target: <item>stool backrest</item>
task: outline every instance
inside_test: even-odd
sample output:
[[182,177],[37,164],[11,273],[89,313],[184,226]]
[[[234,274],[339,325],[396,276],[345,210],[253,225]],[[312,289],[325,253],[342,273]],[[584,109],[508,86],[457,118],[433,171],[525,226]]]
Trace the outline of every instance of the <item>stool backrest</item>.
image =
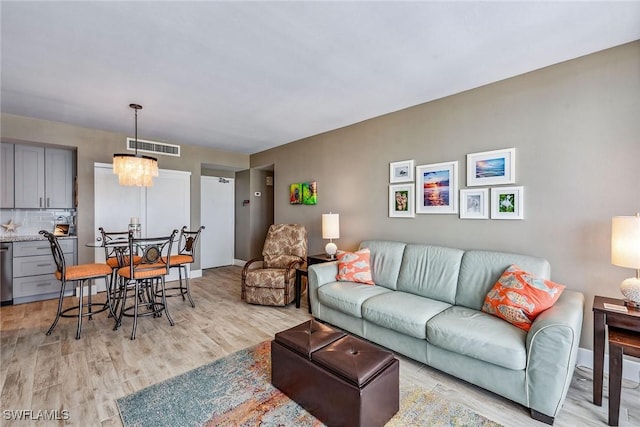
[[39,233],[43,235],[49,242],[54,260],[56,264],[57,271],[59,272],[61,278],[64,278],[66,273],[66,265],[64,255],[62,249],[59,244],[57,237],[52,233],[45,230],[40,230]]
[[193,231],[187,230],[187,226],[183,226],[180,231],[179,246],[178,254],[190,255],[195,258],[195,254],[198,241],[201,233],[205,228],[205,226],[200,226],[197,230]]
[[127,257],[128,264],[130,269],[130,277],[137,277],[147,272],[151,273],[168,274],[169,272],[171,252],[174,240],[179,230],[174,229],[170,236],[143,238],[134,238],[133,231],[130,231],[128,235],[129,249],[129,254],[134,255]]
[[107,232],[102,227],[98,227],[102,237],[102,243],[104,247],[105,251],[105,259],[107,260],[110,258],[116,258],[122,255],[122,250],[117,248],[114,245],[108,245],[116,240],[121,240],[126,241],[129,235],[129,231]]

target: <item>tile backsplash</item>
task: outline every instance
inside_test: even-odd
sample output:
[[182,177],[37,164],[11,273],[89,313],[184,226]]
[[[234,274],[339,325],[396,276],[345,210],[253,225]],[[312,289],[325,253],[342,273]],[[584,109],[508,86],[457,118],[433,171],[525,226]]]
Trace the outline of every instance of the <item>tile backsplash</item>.
[[0,209],[0,224],[8,224],[10,220],[15,224],[19,225],[15,232],[9,232],[4,227],[0,227],[0,235],[5,236],[16,236],[37,235],[40,230],[44,229],[50,231],[54,231],[54,224],[65,223],[71,224],[70,230],[70,234],[75,235],[75,218],[76,212],[72,209],[44,210],[23,209]]

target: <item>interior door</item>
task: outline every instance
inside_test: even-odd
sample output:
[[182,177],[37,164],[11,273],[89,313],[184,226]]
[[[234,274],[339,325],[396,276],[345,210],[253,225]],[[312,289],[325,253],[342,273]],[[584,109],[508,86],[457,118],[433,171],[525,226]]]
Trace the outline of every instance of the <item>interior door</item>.
[[234,256],[234,189],[235,183],[234,179],[217,177],[201,176],[201,222],[206,228],[202,231],[200,245],[202,269],[223,266],[232,265]]

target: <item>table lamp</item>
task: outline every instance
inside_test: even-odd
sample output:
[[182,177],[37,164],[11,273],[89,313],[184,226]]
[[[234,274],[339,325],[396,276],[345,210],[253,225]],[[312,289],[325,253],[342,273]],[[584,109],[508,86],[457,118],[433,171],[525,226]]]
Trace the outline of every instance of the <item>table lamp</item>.
[[631,307],[640,308],[640,212],[633,216],[617,216],[612,218],[611,262],[613,265],[635,269],[636,271],[636,277],[626,279],[620,284],[620,289],[625,298],[625,304]]
[[329,259],[335,259],[335,255],[337,251],[337,247],[335,243],[332,242],[332,239],[336,239],[340,237],[339,226],[339,214],[328,213],[330,214],[322,214],[322,238],[331,240],[326,244],[325,251]]

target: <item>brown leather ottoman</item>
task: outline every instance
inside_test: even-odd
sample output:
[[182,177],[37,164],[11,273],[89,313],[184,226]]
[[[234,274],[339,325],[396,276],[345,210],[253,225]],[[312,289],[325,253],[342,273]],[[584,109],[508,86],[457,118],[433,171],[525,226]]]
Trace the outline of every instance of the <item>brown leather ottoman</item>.
[[370,343],[334,330],[326,325],[311,320],[291,329],[278,333],[271,344],[272,368],[272,384],[279,389],[321,421],[330,426],[382,426],[399,410],[399,363],[392,353]]

